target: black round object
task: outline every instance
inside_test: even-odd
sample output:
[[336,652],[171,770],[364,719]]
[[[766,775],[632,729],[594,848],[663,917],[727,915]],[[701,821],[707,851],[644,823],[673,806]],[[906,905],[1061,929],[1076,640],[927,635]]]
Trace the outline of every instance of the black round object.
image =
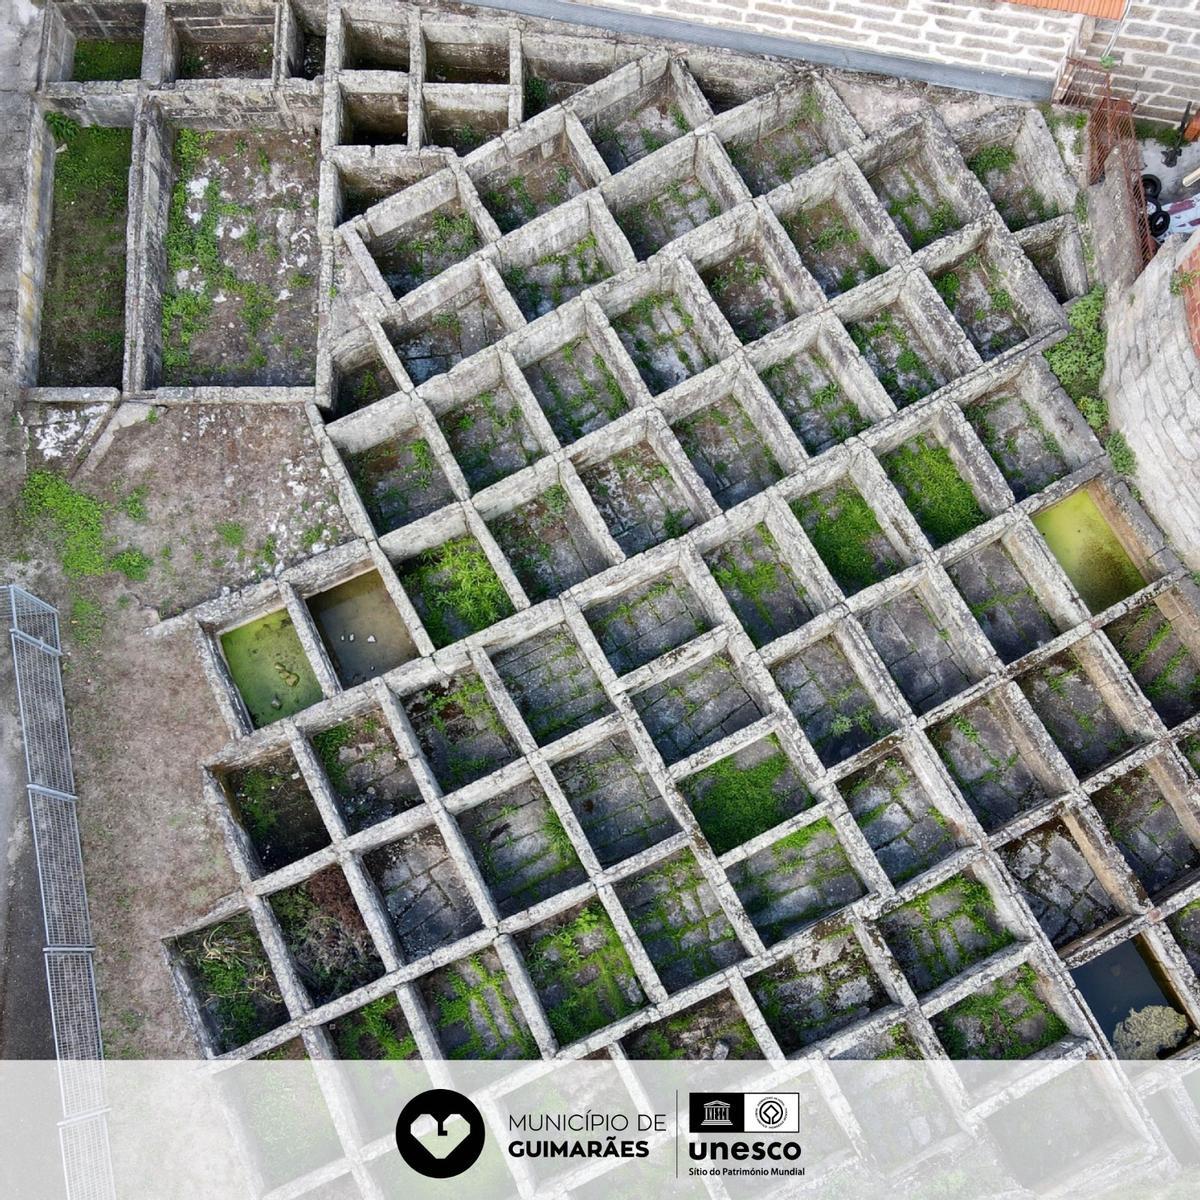
[[1143,190],[1147,200],[1152,202],[1158,199],[1161,192],[1161,180],[1156,176],[1152,174],[1142,174],[1142,180]]
[[[480,1110],[467,1096],[449,1089],[429,1089],[410,1099],[400,1113],[395,1130],[395,1139],[400,1156],[414,1170],[427,1178],[448,1179],[463,1173],[477,1161],[483,1149],[485,1138],[485,1124]],[[437,1122],[437,1135],[446,1136],[445,1122],[453,1115],[463,1116],[468,1126],[467,1135],[442,1158],[431,1151],[430,1147],[412,1133],[412,1125],[423,1114],[431,1117]]]
[[1170,225],[1170,214],[1160,207],[1156,207],[1149,213],[1149,229],[1151,236],[1158,238],[1165,235]]

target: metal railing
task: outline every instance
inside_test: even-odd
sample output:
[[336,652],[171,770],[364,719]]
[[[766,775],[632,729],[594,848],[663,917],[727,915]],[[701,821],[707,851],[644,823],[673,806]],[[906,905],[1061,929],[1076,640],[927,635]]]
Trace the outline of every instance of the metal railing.
[[[1121,190],[1130,232],[1139,260],[1139,273],[1153,259],[1158,247],[1150,231],[1148,210],[1142,179],[1142,153],[1134,129],[1134,110],[1131,101],[1113,91],[1111,72],[1101,66],[1078,58],[1069,58],[1065,63],[1055,89],[1054,98],[1057,103],[1087,111],[1089,115],[1087,177],[1088,185],[1098,183],[1113,165],[1121,173]],[[1115,150],[1117,155],[1114,165],[1111,158]]]
[[58,615],[55,608],[13,584],[0,593],[8,602],[11,641],[27,771],[27,789],[45,928],[44,960],[57,1059],[63,1120],[58,1124],[67,1200],[113,1200],[115,1193],[106,1116],[107,1105],[103,1074],[103,1052],[94,970],[92,938],[76,809],[75,785],[62,684]]

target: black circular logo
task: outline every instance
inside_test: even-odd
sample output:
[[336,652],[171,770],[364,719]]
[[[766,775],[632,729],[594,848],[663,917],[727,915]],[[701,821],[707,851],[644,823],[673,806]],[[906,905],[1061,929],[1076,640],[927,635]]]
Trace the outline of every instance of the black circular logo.
[[782,1102],[774,1097],[768,1096],[759,1103],[756,1110],[757,1120],[766,1128],[773,1128],[781,1124],[786,1115],[786,1109]]
[[[415,1096],[404,1107],[397,1121],[395,1135],[398,1152],[409,1167],[426,1177],[444,1179],[459,1175],[474,1164],[482,1152],[485,1135],[484,1121],[478,1107],[469,1099],[457,1091],[446,1089],[430,1089]],[[467,1123],[468,1130],[465,1137],[443,1156],[436,1154],[438,1140],[449,1137],[451,1132],[446,1123],[452,1116],[461,1116]],[[429,1138],[421,1140],[413,1132],[413,1125],[422,1116],[430,1116],[436,1122],[436,1132]]]

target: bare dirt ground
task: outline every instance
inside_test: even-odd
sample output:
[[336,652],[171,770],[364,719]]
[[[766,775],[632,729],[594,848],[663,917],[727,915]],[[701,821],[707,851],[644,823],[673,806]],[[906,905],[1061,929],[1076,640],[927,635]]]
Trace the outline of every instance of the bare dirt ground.
[[203,803],[199,763],[217,752],[228,737],[187,632],[153,639],[144,632],[164,616],[261,577],[350,536],[302,410],[294,407],[162,408],[157,417],[120,430],[98,467],[73,479],[76,489],[106,502],[105,533],[114,552],[133,546],[153,560],[143,581],[130,581],[117,573],[73,581],[62,574],[53,537],[43,524],[32,527],[19,510],[0,520],[0,556],[14,564],[11,577],[61,607],[66,646],[65,684],[80,801],[84,856],[96,944],[102,1021],[111,1056],[168,1057],[196,1055],[159,947],[162,936],[196,921],[236,885],[215,824]]

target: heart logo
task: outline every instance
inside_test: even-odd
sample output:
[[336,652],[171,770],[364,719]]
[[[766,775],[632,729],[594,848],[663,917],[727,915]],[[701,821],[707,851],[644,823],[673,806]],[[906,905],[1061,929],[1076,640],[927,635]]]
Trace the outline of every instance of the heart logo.
[[[445,1179],[461,1174],[477,1161],[482,1151],[485,1138],[485,1124],[478,1108],[468,1097],[449,1089],[430,1089],[414,1097],[406,1103],[397,1121],[395,1132],[396,1146],[403,1160],[415,1171],[429,1178]],[[415,1127],[421,1117],[432,1117],[436,1126],[435,1130],[423,1136],[416,1135]]]

